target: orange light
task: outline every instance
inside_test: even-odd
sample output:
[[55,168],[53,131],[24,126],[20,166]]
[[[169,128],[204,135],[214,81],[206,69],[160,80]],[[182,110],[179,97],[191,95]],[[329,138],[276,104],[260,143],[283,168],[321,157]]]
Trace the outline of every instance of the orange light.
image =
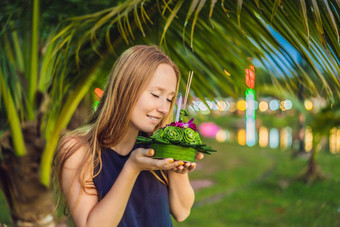
[[267,147],[269,142],[269,136],[268,129],[264,127],[260,127],[259,130],[259,143],[260,147]]
[[249,88],[253,89],[255,85],[255,67],[252,65],[250,65],[249,68],[245,69],[245,76],[246,84]]
[[98,97],[101,98],[103,95],[103,90],[99,88],[95,88],[95,92]]
[[227,76],[231,76],[231,75],[225,68],[224,71]]

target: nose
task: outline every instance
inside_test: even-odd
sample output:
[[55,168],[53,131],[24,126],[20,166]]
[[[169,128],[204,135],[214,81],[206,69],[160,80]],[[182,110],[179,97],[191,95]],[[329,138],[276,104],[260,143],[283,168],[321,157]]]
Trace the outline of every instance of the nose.
[[157,111],[165,115],[168,114],[168,113],[170,109],[170,103],[165,99],[163,100],[162,98],[159,102],[157,109]]

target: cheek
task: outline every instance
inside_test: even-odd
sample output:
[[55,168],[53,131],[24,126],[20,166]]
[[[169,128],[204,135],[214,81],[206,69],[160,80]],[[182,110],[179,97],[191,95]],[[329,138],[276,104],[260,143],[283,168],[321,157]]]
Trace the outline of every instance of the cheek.
[[144,93],[138,100],[135,107],[135,111],[139,112],[142,113],[140,112],[145,112],[149,111],[152,107],[153,106],[152,101],[152,99],[148,98],[146,94]]

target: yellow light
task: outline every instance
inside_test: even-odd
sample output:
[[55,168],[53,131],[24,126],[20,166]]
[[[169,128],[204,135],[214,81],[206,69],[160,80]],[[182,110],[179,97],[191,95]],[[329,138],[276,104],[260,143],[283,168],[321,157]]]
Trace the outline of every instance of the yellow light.
[[307,126],[305,132],[305,150],[308,152],[312,150],[313,146],[313,138],[312,131],[311,127]]
[[280,138],[280,146],[282,150],[283,150],[287,149],[288,145],[288,132],[286,128],[282,128],[284,129],[281,129],[280,134],[281,135]]
[[340,153],[340,129],[337,129],[337,133],[336,146],[336,153]]
[[333,154],[337,153],[336,146],[337,148],[337,143],[336,138],[337,130],[335,127],[330,130],[329,142],[330,152]]
[[222,129],[218,130],[218,131],[216,135],[216,140],[221,143],[226,141],[227,137],[227,136],[226,132]]
[[244,129],[239,129],[237,135],[238,139],[238,143],[243,146],[247,145],[246,144],[246,130]]
[[259,104],[259,110],[262,112],[264,112],[268,110],[268,103],[264,101],[261,101]]
[[312,110],[313,106],[313,103],[309,100],[305,100],[304,105],[307,111],[308,109],[308,111]]
[[260,127],[259,130],[259,143],[260,147],[267,147],[268,145],[269,138],[268,129],[264,127]]
[[225,68],[224,71],[227,76],[231,76],[231,75]]
[[245,111],[246,109],[246,105],[247,107],[246,102],[245,100],[239,100],[236,105],[237,105],[237,109],[241,111]]
[[281,101],[280,104],[280,109],[283,111],[287,110],[286,109],[284,103],[285,105],[285,101]]

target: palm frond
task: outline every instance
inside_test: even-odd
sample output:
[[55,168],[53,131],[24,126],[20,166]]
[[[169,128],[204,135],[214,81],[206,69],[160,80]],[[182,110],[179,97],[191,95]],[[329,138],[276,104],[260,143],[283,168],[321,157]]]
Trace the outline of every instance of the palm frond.
[[[178,64],[184,79],[180,85],[182,90],[186,89],[184,81],[189,70],[195,70],[195,79],[192,84],[192,95],[196,95],[201,99],[228,96],[237,97],[243,93],[246,87],[244,79],[244,70],[251,63],[248,57],[255,59],[263,73],[265,68],[268,73],[258,74],[256,79],[283,89],[293,95],[301,83],[305,88],[305,95],[315,95],[323,96],[333,101],[340,98],[340,54],[338,25],[340,6],[339,0],[308,1],[302,0],[298,1],[262,0],[264,1],[221,0],[218,5],[216,0],[195,0],[187,1],[181,0],[159,1],[133,0],[121,1],[115,5],[111,5],[107,1],[104,9],[84,15],[68,13],[75,16],[55,25],[58,25],[56,33],[46,26],[46,22],[38,20],[37,0],[30,2],[19,0],[14,3],[0,3],[1,18],[0,43],[3,47],[0,51],[1,57],[4,61],[1,67],[6,90],[1,89],[1,100],[7,99],[6,107],[17,111],[19,123],[29,119],[36,119],[37,114],[44,115],[41,127],[49,147],[44,151],[43,182],[48,185],[49,165],[59,134],[66,126],[75,109],[96,78],[104,78],[107,71],[102,64],[110,65],[115,58],[114,54],[119,54],[129,45],[136,43],[158,42]],[[46,95],[49,111],[42,113],[36,103],[36,94],[38,90]],[[295,59],[278,38],[277,33],[299,53],[300,59]],[[46,12],[41,13],[42,20],[55,13],[42,4]],[[23,7],[35,9],[27,15]],[[27,32],[32,22],[31,15],[33,19],[33,32]],[[73,4],[82,4],[82,1],[74,0]],[[43,50],[39,49],[38,43],[42,43]],[[267,84],[258,84],[260,89]],[[225,68],[231,75],[224,74]],[[39,22],[43,30],[39,32]],[[98,73],[94,70],[99,64]],[[185,31],[190,26],[190,32]]]
[[99,60],[93,65],[91,70],[89,70],[88,74],[83,76],[81,82],[76,84],[78,85],[73,88],[67,96],[66,100],[63,102],[63,106],[60,112],[57,116],[51,116],[47,119],[45,136],[46,138],[46,145],[42,155],[41,166],[41,177],[42,183],[48,186],[50,182],[50,173],[52,160],[53,156],[61,131],[65,129],[77,107],[86,94],[87,94],[93,83],[99,76],[108,75],[110,68],[112,68],[107,66],[110,66],[113,60],[113,56],[109,55],[104,58]]
[[4,101],[4,104],[5,108],[8,118],[8,122],[11,130],[15,154],[18,156],[24,156],[26,153],[25,143],[24,141],[23,134],[21,129],[20,120],[15,107],[14,102],[10,93],[8,87],[5,86],[6,83],[4,75],[2,70],[0,70],[1,97]]

